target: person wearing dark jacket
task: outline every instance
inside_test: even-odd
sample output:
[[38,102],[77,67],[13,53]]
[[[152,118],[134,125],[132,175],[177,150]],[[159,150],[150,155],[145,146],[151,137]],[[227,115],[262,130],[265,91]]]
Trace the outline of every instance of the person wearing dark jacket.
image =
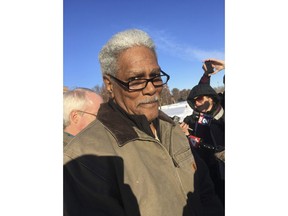
[[225,203],[225,172],[224,174],[225,166],[224,162],[225,160],[225,119],[224,110],[220,103],[219,95],[216,92],[205,80],[203,83],[203,77],[208,78],[204,75],[200,80],[199,84],[193,87],[189,94],[187,101],[189,105],[193,110],[192,115],[185,117],[181,128],[190,128],[190,130],[184,131],[188,138],[193,151],[201,157],[205,162],[209,169],[210,175],[214,183],[216,192],[224,205]]
[[[225,62],[226,61],[217,59],[211,58],[210,59],[206,59],[203,61],[204,63],[202,67],[202,68],[204,71],[204,73],[200,80],[198,84],[210,84],[211,75],[214,75],[219,72],[225,69]],[[225,109],[225,91],[221,92],[218,93],[218,94],[220,101],[221,106]],[[212,69],[209,72],[207,69],[206,63],[210,64]],[[223,77],[223,83],[225,86],[225,74]]]
[[207,167],[201,158],[193,154],[186,137],[177,123],[159,109],[161,91],[170,78],[159,66],[154,43],[147,33],[136,29],[120,32],[113,36],[102,49],[99,55],[103,79],[107,90],[110,94],[110,100],[106,103],[101,104],[96,120],[90,124],[70,141],[64,148],[64,215],[76,216],[161,216],[224,216],[224,209],[216,193]]

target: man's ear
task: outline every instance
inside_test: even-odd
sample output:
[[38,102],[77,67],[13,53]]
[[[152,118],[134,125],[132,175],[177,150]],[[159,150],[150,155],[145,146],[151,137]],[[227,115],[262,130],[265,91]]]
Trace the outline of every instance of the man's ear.
[[80,118],[80,117],[78,112],[73,110],[73,112],[72,110],[69,116],[71,124],[77,124]]
[[105,82],[106,90],[108,91],[111,98],[114,98],[113,87],[113,83],[112,83],[110,78],[106,75],[104,75],[103,78],[104,84]]

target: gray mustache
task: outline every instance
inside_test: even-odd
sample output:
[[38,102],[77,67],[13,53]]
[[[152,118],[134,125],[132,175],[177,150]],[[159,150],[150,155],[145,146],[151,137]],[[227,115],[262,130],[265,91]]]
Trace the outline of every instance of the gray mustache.
[[157,97],[153,97],[155,98],[149,98],[138,102],[138,105],[143,104],[154,103],[159,101],[159,98]]

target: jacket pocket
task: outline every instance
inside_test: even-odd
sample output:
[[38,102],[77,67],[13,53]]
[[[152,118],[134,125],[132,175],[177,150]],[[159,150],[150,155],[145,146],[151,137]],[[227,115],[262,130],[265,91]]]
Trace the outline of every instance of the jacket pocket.
[[196,166],[195,160],[191,150],[189,146],[188,148],[183,148],[179,151],[173,155],[173,160],[175,164],[176,162],[177,171],[183,192],[186,196],[190,192],[194,193],[194,176],[197,169]]
[[176,166],[179,167],[187,167],[192,168],[193,172],[197,171],[196,170],[196,164],[192,153],[190,147],[186,147],[184,148],[183,148],[179,151],[173,155],[173,160]]

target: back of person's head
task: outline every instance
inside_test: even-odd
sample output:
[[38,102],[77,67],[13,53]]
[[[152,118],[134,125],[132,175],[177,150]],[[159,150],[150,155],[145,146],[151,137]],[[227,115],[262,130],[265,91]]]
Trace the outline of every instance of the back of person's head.
[[[100,104],[104,102],[103,101],[102,97],[92,90],[87,88],[75,88],[75,89],[68,91],[63,94],[63,125],[64,129],[71,124],[70,119],[70,115],[72,111],[78,111],[76,110],[82,111],[92,106],[97,106],[97,109],[99,109]],[[93,101],[89,95],[89,94],[93,94],[94,97]],[[83,116],[83,113],[79,114]]]
[[189,105],[192,109],[195,109],[195,98],[199,97],[200,96],[208,96],[212,98],[214,103],[218,104],[219,102],[219,97],[215,90],[208,84],[199,84],[195,86],[194,86],[190,92],[188,98],[187,96],[187,101]]
[[124,51],[130,48],[137,46],[143,46],[148,48],[152,50],[155,54],[156,57],[155,46],[153,41],[147,33],[141,30],[135,29],[128,29],[130,30],[123,31],[116,34],[105,44],[99,54],[99,60],[101,67],[102,75],[110,75],[115,76],[118,69],[117,66],[117,60],[120,54]]

